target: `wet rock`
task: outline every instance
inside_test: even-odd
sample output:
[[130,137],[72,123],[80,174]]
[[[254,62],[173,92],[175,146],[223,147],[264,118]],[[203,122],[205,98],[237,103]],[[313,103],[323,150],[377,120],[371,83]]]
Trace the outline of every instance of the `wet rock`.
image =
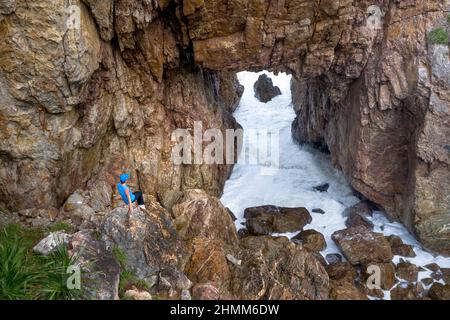
[[313,219],[306,208],[287,208],[268,205],[265,206],[253,207],[245,209],[244,213],[244,217],[246,220],[246,226],[249,232],[254,235],[267,235],[273,233],[279,233],[292,232],[300,230],[307,224],[309,224]]
[[418,277],[418,271],[419,271],[417,266],[413,264],[408,262],[403,261],[398,264],[397,263],[396,270],[397,276],[401,279],[405,280],[409,282],[416,282]]
[[393,257],[393,255],[389,244],[383,234],[373,232],[364,227],[359,226],[341,230],[333,233],[332,236],[333,241],[338,245],[346,257],[352,265],[364,264],[368,264],[372,262],[389,262]]
[[442,268],[441,271],[443,275],[443,279],[446,284],[450,284],[450,268]]
[[341,255],[337,253],[332,253],[334,254],[327,254],[325,258],[328,264],[332,264],[343,261],[342,260],[342,256]]
[[115,209],[108,214],[101,228],[101,236],[109,248],[118,247],[126,256],[126,262],[127,268],[131,271],[140,279],[145,280],[150,287],[155,284],[155,276],[164,277],[175,291],[184,289],[188,282],[186,277],[183,272],[187,257],[187,251],[185,245],[178,236],[177,232],[172,224],[172,220],[167,212],[159,204],[154,198],[147,198],[146,203],[147,211],[145,212],[135,208],[128,217],[128,208],[124,206]]
[[313,187],[314,190],[321,192],[327,192],[327,191],[329,188],[329,184],[327,183]]
[[178,233],[183,240],[189,240],[200,236],[221,241],[226,244],[233,246],[237,246],[238,242],[238,238],[235,225],[227,210],[222,204],[219,199],[208,195],[205,191],[199,190],[190,190],[185,192],[183,199],[172,208],[175,219],[174,224]]
[[344,210],[343,215],[347,218],[345,223],[348,228],[352,227],[361,226],[365,227],[372,230],[374,226],[372,222],[367,218],[372,215],[372,211],[369,206],[366,202],[361,202]]
[[39,253],[43,255],[48,255],[55,251],[58,247],[67,245],[71,237],[72,236],[61,231],[56,231],[58,232],[53,232],[43,239],[37,244],[33,247],[33,251]]
[[438,264],[434,263],[431,263],[424,266],[424,267],[429,270],[432,271],[436,271],[440,270],[440,266]]
[[403,283],[399,283],[396,287],[391,290],[391,300],[417,300],[423,298],[424,294],[424,289],[422,285],[420,283],[416,284],[405,282],[401,282]]
[[[391,262],[386,263],[372,263],[368,265],[363,266],[361,271],[362,279],[366,282],[371,275],[375,275],[373,270],[377,270],[373,267],[378,267],[380,271],[380,287],[377,289],[390,290],[397,282],[395,265]],[[373,281],[371,284],[376,285]]]
[[260,236],[258,237],[247,237],[242,240],[236,258],[242,260],[242,265],[233,267],[230,289],[231,294],[240,299],[326,299],[328,292],[328,275],[318,260],[306,250],[289,241],[286,237],[276,237]]
[[127,290],[124,294],[125,299],[130,300],[152,300],[152,297],[150,293],[146,291],[141,291],[134,287],[131,289]]
[[392,235],[388,237],[387,238],[391,246],[393,254],[405,257],[415,257],[416,255],[411,245],[404,244],[401,238],[397,236],[393,235]]
[[118,291],[120,272],[120,267],[114,256],[110,250],[108,250],[104,242],[96,239],[88,232],[81,231],[76,233],[72,236],[68,245],[70,255],[76,258],[76,264],[80,265],[83,271],[82,276],[83,290],[89,291],[89,296],[99,300],[107,300],[118,299]]
[[273,85],[272,79],[265,74],[261,74],[255,83],[254,86],[255,97],[260,101],[265,103],[269,101],[276,96],[280,95],[281,93],[279,87]]
[[429,297],[433,300],[450,300],[450,284],[446,284],[444,285],[440,283],[434,283],[431,287],[428,293]]
[[319,208],[315,208],[311,210],[312,212],[321,214],[325,214],[325,211]]
[[326,242],[324,237],[320,232],[313,230],[304,230],[292,238],[297,240],[301,240],[303,247],[310,251],[313,251],[318,252],[324,250],[326,247]]

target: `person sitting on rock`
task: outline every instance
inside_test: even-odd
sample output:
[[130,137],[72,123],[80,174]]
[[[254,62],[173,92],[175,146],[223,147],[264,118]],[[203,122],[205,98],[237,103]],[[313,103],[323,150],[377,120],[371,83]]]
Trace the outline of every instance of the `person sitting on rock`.
[[121,196],[122,200],[129,206],[128,214],[132,213],[132,204],[133,202],[137,202],[140,209],[146,210],[144,202],[143,193],[140,191],[132,192],[130,188],[126,185],[126,181],[130,178],[129,174],[120,174],[120,183],[118,183],[117,187],[118,191]]

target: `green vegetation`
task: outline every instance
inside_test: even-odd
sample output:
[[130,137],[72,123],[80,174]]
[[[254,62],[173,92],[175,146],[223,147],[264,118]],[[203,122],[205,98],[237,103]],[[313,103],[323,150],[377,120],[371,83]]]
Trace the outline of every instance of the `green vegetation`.
[[117,246],[113,246],[112,250],[113,254],[118,262],[121,270],[120,274],[119,287],[119,297],[123,300],[125,292],[133,286],[140,290],[149,290],[149,286],[145,281],[138,278],[132,271],[128,270],[126,263],[127,261],[127,257],[125,252]]
[[437,44],[448,44],[449,40],[449,36],[447,32],[444,28],[436,28],[429,33],[429,38],[432,43]]
[[448,14],[447,17],[447,23],[450,24],[450,14]]
[[55,225],[49,228],[25,228],[16,224],[10,224],[0,229],[0,300],[13,300],[24,299],[28,300],[41,299],[59,300],[62,299],[78,299],[83,298],[82,290],[69,290],[66,285],[67,278],[71,275],[66,273],[68,266],[74,264],[75,257],[69,257],[66,247],[60,247],[53,253],[48,256],[44,256],[37,254],[32,251],[33,246],[40,240],[50,231],[66,230],[70,230],[69,226],[63,224]]

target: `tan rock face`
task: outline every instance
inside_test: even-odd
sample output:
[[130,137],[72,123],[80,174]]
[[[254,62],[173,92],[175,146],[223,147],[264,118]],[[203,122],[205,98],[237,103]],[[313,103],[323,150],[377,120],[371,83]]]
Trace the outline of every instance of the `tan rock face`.
[[221,204],[220,200],[207,194],[201,190],[188,190],[185,194],[181,201],[173,207],[174,224],[181,238],[186,241],[191,240],[197,237],[206,237],[210,239],[219,241],[227,245],[234,246],[238,245],[238,240],[236,228],[226,208]]
[[[119,172],[126,171],[131,172],[132,182],[147,193],[160,196],[167,191],[189,188],[201,188],[215,195],[219,194],[232,166],[223,165],[174,165],[171,159],[172,142],[170,133],[177,128],[193,128],[194,121],[202,121],[203,131],[212,128],[235,128],[237,124],[229,113],[237,106],[242,90],[233,73],[206,71],[192,66],[187,48],[178,37],[182,32],[179,25],[171,26],[150,6],[140,1],[85,1],[67,7],[65,1],[35,1],[30,6],[24,0],[4,4],[0,13],[0,37],[5,39],[0,47],[0,125],[0,204],[14,212],[26,208],[60,206],[73,191],[84,188],[101,177],[114,187]],[[119,47],[110,39],[116,34],[119,40]],[[135,8],[139,14],[130,14]]]
[[352,265],[365,264],[381,262],[388,262],[392,260],[393,256],[389,242],[386,239],[383,234],[373,232],[362,226],[359,226],[337,231],[332,234],[332,239],[339,247]]
[[231,167],[223,165],[175,166],[170,158],[172,143],[169,137],[175,128],[192,128],[193,121],[202,121],[204,130],[211,127],[223,130],[238,126],[229,114],[235,107],[242,89],[236,83],[235,71],[266,69],[291,72],[295,77],[292,84],[294,105],[298,114],[292,132],[300,142],[310,142],[330,150],[335,164],[341,168],[354,188],[413,230],[428,248],[448,254],[450,246],[449,223],[450,191],[448,106],[450,101],[449,84],[450,65],[447,46],[430,44],[427,33],[435,27],[446,25],[446,9],[443,1],[381,2],[376,7],[370,1],[267,0],[197,1],[92,0],[74,1],[69,8],[65,1],[2,1],[0,8],[0,135],[0,205],[12,211],[36,207],[59,207],[74,190],[84,188],[100,178],[114,185],[117,174],[125,170],[131,173],[133,182],[147,193],[163,198],[167,193],[194,188],[204,189],[211,195],[219,195]]

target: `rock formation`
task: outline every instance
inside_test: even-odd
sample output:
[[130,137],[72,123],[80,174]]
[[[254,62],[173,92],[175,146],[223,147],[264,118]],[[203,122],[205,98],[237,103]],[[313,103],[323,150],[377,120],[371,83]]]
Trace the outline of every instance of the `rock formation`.
[[273,85],[272,79],[269,78],[266,74],[262,74],[255,83],[254,86],[255,97],[262,102],[266,103],[276,96],[281,94],[279,87]]
[[69,7],[66,1],[15,1],[2,1],[0,8],[0,206],[12,212],[34,208],[59,208],[74,190],[90,188],[99,179],[113,186],[118,172],[128,170],[135,185],[162,201],[175,192],[194,188],[206,190],[210,195],[219,195],[231,169],[231,165],[176,165],[171,161],[172,131],[178,128],[193,128],[195,121],[202,121],[203,131],[209,128],[234,128],[238,126],[231,115],[242,91],[233,72],[241,70],[261,70],[286,71],[293,74],[293,100],[298,116],[293,125],[293,134],[298,141],[311,143],[330,150],[334,164],[341,169],[355,189],[414,231],[426,247],[450,255],[449,213],[450,204],[449,135],[450,67],[448,46],[431,42],[427,35],[433,28],[447,26],[447,8],[443,1],[370,1],[294,0],[288,1],[250,0],[215,1],[191,0],[112,0],[108,1],[74,0]]

